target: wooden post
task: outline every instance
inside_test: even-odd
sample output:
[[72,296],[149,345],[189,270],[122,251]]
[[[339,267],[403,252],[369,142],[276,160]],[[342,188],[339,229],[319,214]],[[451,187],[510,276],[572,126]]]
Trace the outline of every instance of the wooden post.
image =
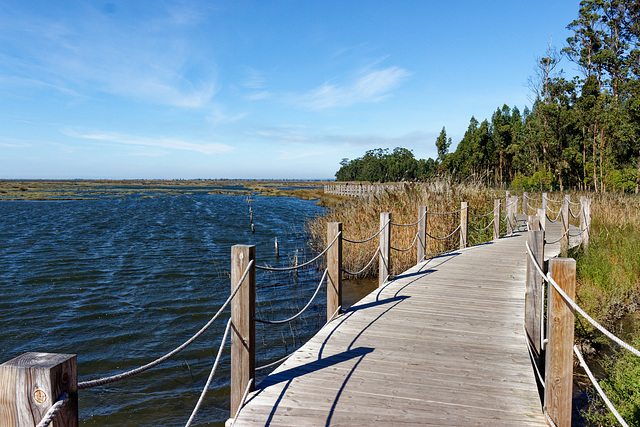
[[500,237],[500,215],[501,203],[500,199],[495,199],[494,202],[494,210],[493,239],[497,241]]
[[507,200],[507,234],[512,235],[514,231],[515,221],[515,217],[516,201],[513,196],[508,199]]
[[[574,313],[572,308],[568,305],[554,288],[550,285],[548,295],[548,342],[546,349],[544,407],[549,416],[558,427],[570,427],[572,412],[572,391],[574,323]],[[573,300],[575,296],[576,270],[576,263],[574,259],[566,258],[554,258],[549,261],[549,271],[551,276],[565,293]]]
[[522,212],[524,215],[528,215],[528,194],[529,193],[525,192],[523,194],[523,208]]
[[583,196],[581,199],[580,227],[582,235],[582,244],[583,248],[587,248],[589,244],[590,231],[591,219],[591,199]]
[[76,427],[78,423],[77,378],[77,370],[76,355],[29,352],[21,355],[0,365],[0,426],[34,426],[38,424],[51,406],[66,392],[69,399],[56,415],[51,425],[57,427]]
[[391,213],[380,213],[380,230],[382,230],[379,235],[379,245],[380,250],[379,255],[379,287],[382,287],[384,283],[386,283],[390,273],[390,236],[391,224],[390,226],[391,217]]
[[537,212],[539,225],[541,230],[546,230],[546,210],[541,208],[539,208]]
[[460,223],[460,249],[466,248],[468,245],[468,210],[469,202],[461,202]]
[[569,234],[567,230],[569,229],[569,203],[566,197],[561,207],[561,223],[562,227],[561,231],[563,236],[560,242],[560,250],[561,256],[566,256],[569,246]]
[[[250,380],[255,378],[255,266],[253,264],[231,303],[231,349],[230,416],[234,417],[241,405],[244,393]],[[231,290],[235,289],[251,260],[255,260],[255,245],[234,245],[231,249]]]
[[426,234],[427,212],[427,206],[419,206],[418,213],[418,218],[420,218],[417,229],[417,259],[416,263],[420,263],[424,260],[426,252]]
[[338,236],[342,231],[343,224],[339,222],[329,222],[327,229],[327,244],[332,243],[337,236],[337,239],[333,246],[327,252],[327,322],[331,319],[333,315],[341,311],[342,299],[342,235]]
[[539,219],[537,215],[528,215],[527,218],[527,222],[529,230],[540,230],[540,224]]
[[[528,337],[535,351],[536,356],[540,357],[543,335],[542,326],[544,290],[542,276],[535,267],[534,262],[527,252],[526,277],[525,300],[525,326]],[[544,268],[544,230],[530,230],[528,233],[528,243],[535,258],[539,265]]]
[[547,205],[547,193],[542,193],[541,204],[541,210],[542,208],[545,212],[546,215]]

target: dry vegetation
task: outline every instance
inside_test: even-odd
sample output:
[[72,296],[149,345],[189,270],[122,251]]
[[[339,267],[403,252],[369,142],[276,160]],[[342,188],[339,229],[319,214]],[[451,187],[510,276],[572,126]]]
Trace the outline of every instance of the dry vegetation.
[[[493,211],[493,200],[499,196],[495,192],[479,184],[456,184],[442,179],[422,184],[405,184],[403,189],[396,191],[389,191],[377,196],[354,198],[336,206],[324,216],[317,218],[307,226],[317,248],[326,247],[327,222],[343,222],[343,236],[348,239],[358,241],[367,239],[380,229],[380,212],[390,212],[392,224],[410,224],[416,222],[418,218],[419,206],[426,206],[429,213],[458,211],[462,201],[469,202],[470,213],[478,215]],[[351,272],[359,271],[370,261],[378,245],[378,237],[366,243],[358,244],[343,242],[343,267]],[[441,215],[428,214],[427,219],[427,231],[431,236],[442,237],[449,235],[459,224],[459,214]],[[391,226],[391,246],[398,249],[405,249],[412,245],[417,231],[416,226],[408,227]],[[391,250],[391,274],[396,275],[414,265],[416,260],[416,247],[404,252]],[[426,253],[436,253],[452,249],[459,245],[459,234],[455,233],[449,239],[441,240],[427,239]],[[470,228],[470,244],[477,244],[491,239],[492,229],[482,232],[475,232]],[[492,217],[481,218],[469,215],[470,226],[479,229],[483,228],[491,221]],[[369,277],[377,275],[377,263],[375,263],[360,276]]]

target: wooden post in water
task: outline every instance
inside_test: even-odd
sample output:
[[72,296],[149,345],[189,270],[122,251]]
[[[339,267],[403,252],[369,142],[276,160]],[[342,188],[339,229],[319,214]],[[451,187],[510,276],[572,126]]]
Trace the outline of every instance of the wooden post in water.
[[523,208],[522,212],[524,215],[528,215],[528,194],[529,193],[525,192],[523,194]]
[[561,256],[566,256],[569,246],[569,231],[568,233],[569,225],[569,202],[567,198],[568,194],[565,198],[561,207],[561,221],[562,227],[561,231],[562,233],[562,237],[560,241],[560,250]]
[[[558,427],[570,427],[572,415],[572,390],[574,326],[574,311],[550,284],[548,295],[548,342],[546,348],[544,407],[548,415]],[[575,260],[570,258],[554,258],[549,261],[549,273],[562,290],[573,300],[575,298],[576,264]]]
[[327,245],[336,240],[327,253],[327,321],[331,320],[332,316],[341,311],[342,299],[342,237],[341,235],[343,224],[339,222],[329,222],[327,229]]
[[0,425],[10,427],[35,426],[40,422],[47,411],[65,392],[68,400],[56,414],[51,425],[57,427],[76,427],[78,423],[77,378],[77,368],[76,355],[30,352],[21,355],[0,365]]
[[468,210],[469,202],[461,202],[460,223],[460,249],[466,248],[468,245]]
[[[536,357],[540,357],[543,335],[542,324],[543,320],[544,300],[544,291],[542,275],[538,271],[532,259],[527,252],[526,276],[525,299],[525,326],[529,340],[534,348]],[[528,233],[528,243],[532,253],[539,266],[544,269],[544,230],[530,230]]]
[[591,199],[583,196],[581,199],[580,227],[582,235],[582,244],[583,248],[588,248],[589,242],[590,233],[591,217]]
[[493,224],[493,239],[497,241],[500,237],[500,215],[501,203],[500,199],[495,199],[494,201]]
[[[230,417],[234,417],[242,404],[242,399],[250,380],[255,378],[255,265],[252,265],[231,303],[231,325],[230,329],[231,341]],[[235,289],[251,261],[255,259],[255,245],[234,245],[231,249],[231,290]]]
[[379,235],[379,287],[381,287],[387,282],[390,272],[390,235],[391,227],[390,223],[391,219],[391,213],[380,213],[380,230],[382,230]]
[[417,259],[416,263],[420,263],[424,260],[426,252],[426,234],[427,212],[427,206],[419,206],[418,213],[418,218],[419,218],[417,230]]

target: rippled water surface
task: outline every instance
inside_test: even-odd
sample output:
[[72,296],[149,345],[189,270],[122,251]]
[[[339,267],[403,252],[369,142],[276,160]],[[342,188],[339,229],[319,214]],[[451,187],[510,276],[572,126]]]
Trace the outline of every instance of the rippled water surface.
[[[243,196],[184,194],[149,198],[100,199],[63,202],[0,202],[2,232],[0,250],[0,362],[30,351],[78,354],[79,382],[110,375],[145,364],[178,346],[206,323],[230,293],[229,270],[230,247],[235,244],[256,244],[257,263],[288,267],[298,255],[299,260],[312,258],[303,229],[305,220],[324,211],[312,202],[283,197],[255,197],[251,205],[256,233],[251,232],[247,199]],[[79,392],[81,426],[185,425],[213,363],[228,314],[207,332],[189,348],[159,367],[120,382]],[[313,293],[322,273],[320,266],[313,266],[296,273],[261,273],[257,279],[257,316],[273,319],[285,317],[304,305]],[[325,319],[325,296],[321,294],[312,308],[293,324],[282,327],[257,327],[257,365],[269,362],[285,355],[315,332]],[[218,425],[228,417],[229,358],[227,345],[219,370],[195,425]],[[274,256],[274,237],[279,237],[280,258]]]

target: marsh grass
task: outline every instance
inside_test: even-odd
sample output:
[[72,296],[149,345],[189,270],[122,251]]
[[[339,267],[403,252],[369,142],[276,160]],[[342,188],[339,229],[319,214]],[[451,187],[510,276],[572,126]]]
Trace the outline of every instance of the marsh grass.
[[[399,190],[385,192],[379,195],[350,199],[336,206],[325,215],[317,218],[308,223],[307,227],[317,250],[327,246],[327,223],[332,222],[343,222],[343,237],[355,241],[365,240],[380,230],[380,212],[391,212],[391,222],[397,224],[412,224],[418,220],[419,206],[427,206],[427,211],[433,213],[457,212],[446,215],[427,214],[427,233],[435,237],[441,238],[448,235],[457,228],[460,222],[458,211],[462,201],[469,202],[469,212],[479,215],[493,211],[493,200],[498,197],[495,192],[479,184],[456,184],[449,180],[435,180],[428,183],[406,184]],[[373,258],[380,240],[376,237],[365,243],[343,242],[343,268],[352,272],[360,271]],[[391,275],[397,275],[416,264],[416,245],[412,249],[405,251],[391,251]],[[417,226],[400,227],[391,225],[391,247],[398,249],[406,249],[411,246],[416,236]],[[482,232],[473,232],[471,227],[482,230],[493,218],[491,217],[478,217],[469,214],[470,225],[469,236],[470,244],[476,244],[492,239],[492,228]],[[454,249],[459,246],[459,233],[455,233],[444,241],[427,238],[426,253],[432,254]],[[373,277],[378,275],[378,263],[374,261],[370,267],[358,277]]]

